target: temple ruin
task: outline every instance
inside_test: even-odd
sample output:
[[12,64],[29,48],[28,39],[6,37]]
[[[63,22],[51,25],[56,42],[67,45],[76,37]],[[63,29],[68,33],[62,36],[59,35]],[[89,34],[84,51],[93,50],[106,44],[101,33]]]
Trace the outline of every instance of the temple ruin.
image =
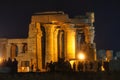
[[31,64],[35,66],[35,70],[39,69],[40,71],[44,70],[45,66],[46,63],[51,61],[56,62],[57,62],[59,58],[63,58],[66,60],[77,60],[77,54],[78,56],[79,52],[83,52],[84,53],[86,57],[85,60],[93,61],[96,60],[96,45],[94,41],[95,32],[94,22],[94,13],[92,12],[88,12],[84,15],[80,16],[77,16],[73,18],[70,18],[69,15],[61,11],[53,11],[49,12],[44,12],[36,13],[32,15],[30,25],[29,23],[28,37],[23,39],[9,39],[3,38],[5,39],[0,39],[0,56],[3,58],[8,59],[9,57],[13,59],[16,58],[18,61],[18,71],[21,72],[26,72],[30,71]]

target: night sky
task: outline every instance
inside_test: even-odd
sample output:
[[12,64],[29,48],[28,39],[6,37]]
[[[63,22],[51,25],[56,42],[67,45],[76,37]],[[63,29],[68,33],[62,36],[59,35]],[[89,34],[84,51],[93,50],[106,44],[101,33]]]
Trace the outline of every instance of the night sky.
[[81,14],[85,14],[85,12],[91,12],[91,11],[95,12],[95,27],[96,33],[95,40],[97,48],[98,49],[111,49],[116,51],[120,50],[120,19],[120,1],[118,0],[7,0],[1,0],[0,5],[0,37],[3,38],[24,38],[28,36],[28,29],[31,17],[32,14],[36,12],[49,11],[63,11],[68,14],[71,17]]

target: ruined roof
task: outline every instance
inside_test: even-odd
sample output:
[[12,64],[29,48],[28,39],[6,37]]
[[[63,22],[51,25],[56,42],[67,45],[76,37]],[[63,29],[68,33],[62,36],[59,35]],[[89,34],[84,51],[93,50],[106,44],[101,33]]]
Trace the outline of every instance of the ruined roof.
[[62,11],[47,11],[45,12],[39,12],[34,14],[37,15],[51,15],[60,14],[64,14],[64,12]]

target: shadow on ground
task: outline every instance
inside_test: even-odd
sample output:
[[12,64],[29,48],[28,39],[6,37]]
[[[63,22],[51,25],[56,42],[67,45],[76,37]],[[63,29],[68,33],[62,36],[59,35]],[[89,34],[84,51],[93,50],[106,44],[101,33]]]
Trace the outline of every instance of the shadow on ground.
[[1,73],[0,76],[0,80],[120,80],[120,72],[108,72],[110,73],[106,72],[39,72],[35,73],[18,73],[14,74],[6,73]]

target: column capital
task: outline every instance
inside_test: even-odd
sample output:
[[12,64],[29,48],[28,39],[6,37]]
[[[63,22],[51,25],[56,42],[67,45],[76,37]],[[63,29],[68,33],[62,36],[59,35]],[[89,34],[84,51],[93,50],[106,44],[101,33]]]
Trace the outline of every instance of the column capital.
[[62,28],[66,28],[64,29],[69,28],[74,28],[75,24],[67,23],[66,23],[62,25]]
[[[52,24],[45,24],[42,26],[44,26],[46,34],[46,49],[45,53],[46,51],[45,64],[47,62],[54,61],[54,45],[53,45],[55,41],[54,42],[54,37],[58,36],[56,34],[57,34],[58,28],[57,30],[58,25]],[[57,33],[55,34],[53,33]]]
[[11,45],[9,42],[6,46],[6,47],[10,47]]
[[53,24],[43,24],[44,28],[53,28],[59,25]]
[[52,24],[45,24],[43,25],[45,29],[46,34],[48,31],[48,33],[53,32],[58,25]]
[[18,43],[15,45],[19,46],[23,46],[23,44],[22,43]]

